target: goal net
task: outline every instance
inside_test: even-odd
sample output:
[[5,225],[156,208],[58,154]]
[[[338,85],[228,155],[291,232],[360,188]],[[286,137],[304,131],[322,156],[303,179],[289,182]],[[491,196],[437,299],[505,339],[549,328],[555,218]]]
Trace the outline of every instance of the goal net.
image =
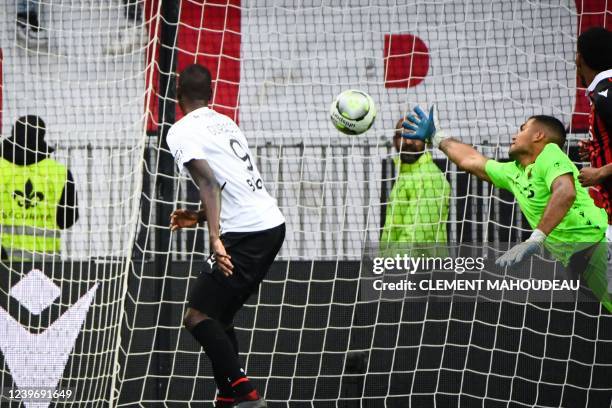
[[[54,254],[36,249],[36,259],[5,258],[0,289],[0,338],[2,405],[22,403],[7,391],[43,389],[71,391],[70,399],[54,398],[54,406],[93,407],[207,406],[216,396],[210,362],[182,324],[188,290],[208,257],[205,228],[169,233],[168,216],[174,207],[198,208],[198,194],[192,182],[178,174],[163,139],[170,125],[182,117],[176,102],[176,73],[195,62],[208,66],[214,79],[212,107],[237,121],[246,136],[268,191],[276,198],[287,220],[286,242],[265,281],[236,317],[235,325],[245,370],[272,407],[433,407],[456,406],[527,407],[608,407],[612,397],[612,317],[596,302],[549,302],[450,298],[438,301],[364,295],[365,254],[379,245],[399,170],[393,139],[395,123],[416,104],[437,103],[445,130],[491,157],[505,160],[511,136],[531,114],[552,114],[571,128],[567,152],[575,159],[576,140],[583,138],[588,111],[582,90],[577,88],[574,60],[577,36],[586,26],[610,24],[610,6],[596,2],[455,1],[255,1],[223,0],[35,2],[39,26],[28,20],[29,32],[20,32],[20,2],[13,0],[2,10],[2,133],[7,140],[18,117],[35,114],[45,120],[46,143],[56,150],[50,156],[71,171],[76,191],[79,219],[65,229],[31,224],[37,234],[61,238],[61,249]],[[449,242],[494,246],[526,238],[530,232],[512,196],[461,172],[438,151],[427,150],[450,186],[447,219],[442,220]],[[360,136],[342,136],[329,121],[329,104],[344,89],[361,89],[371,95],[380,111],[371,130]],[[48,400],[32,400],[21,406],[48,407]],[[27,192],[28,204],[37,200],[35,187]],[[0,234],[10,234],[4,220]]]
[[[0,406],[36,408],[51,406],[108,407],[116,405],[120,333],[119,328],[123,319],[128,265],[138,221],[138,206],[141,199],[142,157],[144,134],[147,41],[146,27],[154,21],[146,21],[144,15],[130,17],[122,2],[68,1],[31,1],[9,0],[0,9],[2,160],[0,175],[0,233],[2,246],[0,304],[0,343],[1,361]],[[136,37],[129,46],[128,34]]]

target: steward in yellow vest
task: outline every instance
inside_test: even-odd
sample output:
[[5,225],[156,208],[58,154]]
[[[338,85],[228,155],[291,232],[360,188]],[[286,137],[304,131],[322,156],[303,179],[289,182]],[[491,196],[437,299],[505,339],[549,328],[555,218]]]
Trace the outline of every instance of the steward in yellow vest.
[[53,151],[44,141],[45,125],[42,119],[32,114],[18,119],[13,128],[11,136],[3,140],[0,149],[0,239],[3,259],[24,260],[41,260],[46,256],[60,253],[60,230],[71,227],[78,218],[78,211],[75,184],[72,176],[65,166],[50,158]]
[[426,151],[426,145],[423,141],[401,138],[402,118],[396,124],[393,142],[398,157],[394,160],[397,176],[387,204],[385,223],[380,241],[382,248],[389,244],[397,244],[416,243],[447,243],[447,226],[449,207],[450,185],[444,174],[434,162],[430,153]]

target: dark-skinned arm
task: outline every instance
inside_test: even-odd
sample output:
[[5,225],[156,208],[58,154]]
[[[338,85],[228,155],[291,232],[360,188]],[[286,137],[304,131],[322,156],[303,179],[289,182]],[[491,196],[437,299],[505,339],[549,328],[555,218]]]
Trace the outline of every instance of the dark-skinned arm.
[[201,209],[197,211],[197,221],[198,223],[202,223],[206,221],[206,211],[205,209]]
[[227,276],[232,274],[233,266],[230,260],[231,258],[226,252],[220,237],[220,225],[221,195],[221,190],[213,171],[205,159],[195,159],[184,164],[188,170],[199,191],[204,213],[208,224],[209,236],[209,242],[211,250],[215,254],[215,259],[221,271]]
[[580,182],[583,187],[595,186],[596,185],[601,184],[607,179],[612,176],[612,163],[610,163],[598,168],[590,167],[583,167],[580,171],[578,178]]
[[199,190],[200,197],[203,207],[202,209],[208,222],[209,236],[210,240],[219,239],[220,224],[219,220],[220,216],[220,187],[211,168],[205,160],[198,159],[189,161],[185,165],[189,171],[191,176]]

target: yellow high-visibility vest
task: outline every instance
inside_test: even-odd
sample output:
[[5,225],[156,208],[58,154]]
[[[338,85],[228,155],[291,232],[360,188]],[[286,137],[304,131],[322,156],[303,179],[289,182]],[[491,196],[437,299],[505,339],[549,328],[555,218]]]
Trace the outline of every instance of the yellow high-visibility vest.
[[57,225],[56,214],[59,203],[67,178],[67,168],[53,159],[45,159],[34,164],[23,166],[19,166],[0,157],[0,239],[2,247],[9,253],[15,254],[20,253],[17,257],[27,259],[31,257],[26,254],[59,253],[60,249],[60,233]]

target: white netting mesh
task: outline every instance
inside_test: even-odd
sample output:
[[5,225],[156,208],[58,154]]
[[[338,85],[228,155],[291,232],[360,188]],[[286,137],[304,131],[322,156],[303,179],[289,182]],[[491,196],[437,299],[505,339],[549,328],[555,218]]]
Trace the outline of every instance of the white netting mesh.
[[[42,205],[61,206],[57,222],[26,224],[33,239],[61,237],[59,252],[39,246],[23,259],[15,255],[7,238],[18,224],[17,217],[3,217],[0,234],[10,258],[2,262],[2,321],[2,406],[47,407],[49,402],[31,401],[21,405],[18,398],[10,399],[7,389],[24,387],[71,390],[72,394],[65,406],[109,406],[114,395],[111,391],[119,369],[116,363],[126,275],[126,262],[131,252],[134,232],[137,226],[143,144],[147,39],[144,18],[130,20],[123,2],[23,1],[10,0],[0,7],[0,44],[2,51],[2,135],[4,164],[2,178],[2,213],[20,214],[19,203],[11,200],[10,179],[19,174],[8,157],[24,158],[22,146],[28,152],[26,178],[30,176],[31,188],[22,190],[31,199],[25,215],[40,221]],[[11,132],[19,117],[36,114],[42,120],[33,135],[45,135],[44,140],[54,151],[49,158],[70,172],[76,192],[70,189],[66,178],[49,173],[33,177],[40,162],[51,162],[45,157],[33,158],[35,150],[43,151],[41,140],[21,140]],[[15,285],[31,281],[33,267],[39,268],[53,281],[45,286],[37,286],[16,298]],[[140,30],[132,49],[110,50],[121,43],[133,28]],[[38,314],[27,308],[28,296],[45,298]],[[78,209],[78,220],[73,219],[74,206]]]
[[[364,298],[359,289],[362,250],[379,239],[387,201],[395,179],[391,139],[395,122],[412,104],[438,102],[443,126],[464,141],[479,144],[490,157],[503,157],[511,135],[530,114],[551,113],[569,125],[574,110],[576,90],[574,56],[579,16],[575,2],[449,1],[177,1],[178,23],[168,13],[174,3],[82,1],[35,2],[46,42],[35,36],[18,39],[17,1],[11,1],[0,12],[3,61],[2,133],[7,136],[16,117],[32,113],[45,119],[48,143],[57,149],[53,156],[71,170],[77,190],[80,219],[62,234],[61,260],[44,264],[43,272],[59,286],[62,294],[39,318],[9,292],[32,269],[29,262],[4,263],[0,306],[31,333],[43,332],[99,284],[59,386],[77,391],[77,399],[57,406],[107,407],[202,406],[214,397],[215,387],[208,360],[181,323],[188,290],[207,253],[204,229],[168,235],[166,214],[173,207],[198,206],[193,183],[178,176],[159,142],[159,130],[165,130],[175,113],[173,73],[196,61],[208,66],[216,79],[213,107],[240,121],[265,183],[287,218],[287,241],[259,293],[252,297],[234,321],[247,373],[273,407],[382,406],[609,407],[612,391],[612,320],[596,303],[528,304],[517,302],[406,302]],[[448,223],[449,239],[463,242],[485,240],[502,241],[520,236],[525,225],[511,197],[457,171],[437,151],[432,154],[452,185]],[[359,137],[345,137],[333,129],[328,118],[329,102],[348,87],[365,90],[376,100],[380,112],[372,130]],[[13,387],[16,377],[3,348],[2,387]],[[26,350],[29,359],[36,359],[37,348],[12,343],[12,350]],[[169,81],[167,89],[159,85],[160,77]]]

